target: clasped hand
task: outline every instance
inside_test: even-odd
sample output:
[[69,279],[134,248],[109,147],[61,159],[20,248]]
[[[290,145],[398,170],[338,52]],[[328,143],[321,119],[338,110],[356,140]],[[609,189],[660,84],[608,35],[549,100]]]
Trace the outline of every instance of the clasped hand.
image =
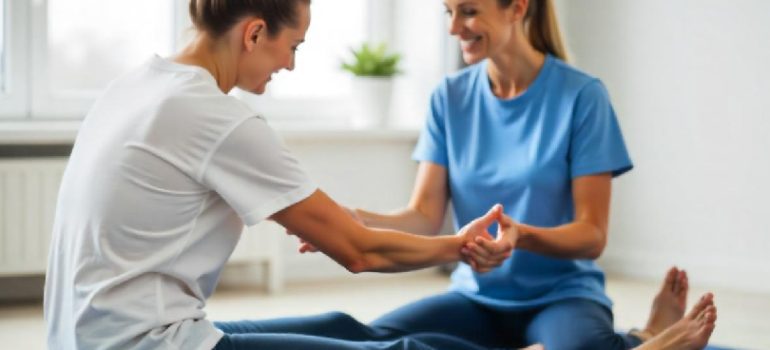
[[[490,209],[485,215],[472,221],[462,228],[458,234],[465,236],[465,243],[461,251],[463,257],[463,261],[467,263],[476,271],[480,273],[485,273],[501,265],[505,260],[511,256],[513,250],[516,246],[516,242],[519,236],[519,232],[514,220],[503,212],[503,205],[497,204]],[[494,223],[498,224],[497,234],[494,238],[487,230]]]
[[[470,222],[457,233],[465,239],[460,252],[464,262],[468,263],[474,270],[480,273],[485,273],[501,265],[511,254],[516,245],[519,234],[515,221],[503,212],[503,205],[497,204],[490,209],[485,215]],[[300,238],[299,252],[304,253],[318,251],[316,247]],[[498,224],[497,236],[493,237],[487,230],[494,223]],[[355,220],[364,223],[359,216],[352,210],[344,208]],[[294,234],[288,231],[287,234]]]

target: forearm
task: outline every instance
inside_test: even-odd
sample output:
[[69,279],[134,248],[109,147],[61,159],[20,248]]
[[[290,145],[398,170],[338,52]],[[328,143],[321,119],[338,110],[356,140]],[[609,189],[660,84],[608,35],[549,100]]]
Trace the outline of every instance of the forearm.
[[523,249],[553,257],[567,259],[596,259],[601,255],[606,243],[606,233],[595,225],[588,222],[575,221],[561,226],[550,228],[543,228],[520,224],[518,226],[520,234],[516,244],[516,249]]
[[362,246],[362,270],[376,272],[396,272],[409,271],[461,260],[460,250],[463,244],[462,237],[454,235],[450,236],[429,237],[419,236],[397,231],[381,229],[371,229],[372,233],[364,248]]
[[386,229],[416,233],[424,235],[436,235],[440,229],[443,217],[431,219],[426,215],[413,208],[406,208],[390,214],[380,214],[356,208],[355,212],[367,227]]

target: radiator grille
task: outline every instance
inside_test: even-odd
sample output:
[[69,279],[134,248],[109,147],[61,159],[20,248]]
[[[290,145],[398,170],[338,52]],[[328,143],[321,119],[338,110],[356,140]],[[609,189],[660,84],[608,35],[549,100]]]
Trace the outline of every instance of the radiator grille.
[[0,275],[27,275],[45,273],[46,265],[57,195],[61,179],[66,163],[66,158],[54,157],[50,158],[0,159]]

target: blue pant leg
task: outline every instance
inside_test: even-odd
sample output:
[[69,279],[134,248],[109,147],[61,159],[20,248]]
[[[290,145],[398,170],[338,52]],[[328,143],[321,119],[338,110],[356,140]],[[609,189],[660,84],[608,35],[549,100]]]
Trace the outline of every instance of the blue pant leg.
[[296,334],[359,341],[383,340],[388,338],[389,332],[379,332],[359,322],[347,314],[339,312],[330,312],[318,315],[299,317],[292,317],[262,320],[250,320],[223,322],[214,322],[215,327],[227,334]]
[[500,335],[495,313],[480,306],[460,293],[450,292],[422,299],[397,309],[372,322],[370,326],[379,333],[388,333],[392,336],[400,336],[421,333],[444,334],[454,336],[476,344],[490,347],[501,346]]
[[486,350],[460,339],[445,335],[435,334],[420,334],[387,341],[352,341],[296,334],[242,334],[225,334],[213,350],[247,350],[262,349],[281,350],[285,349],[298,350],[310,349],[317,350]]
[[623,350],[630,349],[640,344],[640,339],[626,334],[616,334],[613,327],[613,317],[611,311],[599,303],[585,299],[570,299],[553,303],[537,312],[532,319],[526,329],[525,337],[528,344],[541,343],[548,350],[592,350],[596,349],[609,350]]

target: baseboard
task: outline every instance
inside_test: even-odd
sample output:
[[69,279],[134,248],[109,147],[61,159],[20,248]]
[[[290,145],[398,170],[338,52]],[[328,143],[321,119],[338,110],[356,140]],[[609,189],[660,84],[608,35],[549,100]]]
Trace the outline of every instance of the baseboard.
[[623,252],[614,251],[606,252],[598,262],[607,273],[627,277],[649,280],[659,280],[670,266],[677,266],[688,271],[691,285],[701,288],[712,288],[736,290],[753,293],[770,293],[770,266],[762,261],[752,261],[748,259],[733,257],[697,255],[690,252],[681,256],[676,256],[659,252],[644,252],[628,250]]

